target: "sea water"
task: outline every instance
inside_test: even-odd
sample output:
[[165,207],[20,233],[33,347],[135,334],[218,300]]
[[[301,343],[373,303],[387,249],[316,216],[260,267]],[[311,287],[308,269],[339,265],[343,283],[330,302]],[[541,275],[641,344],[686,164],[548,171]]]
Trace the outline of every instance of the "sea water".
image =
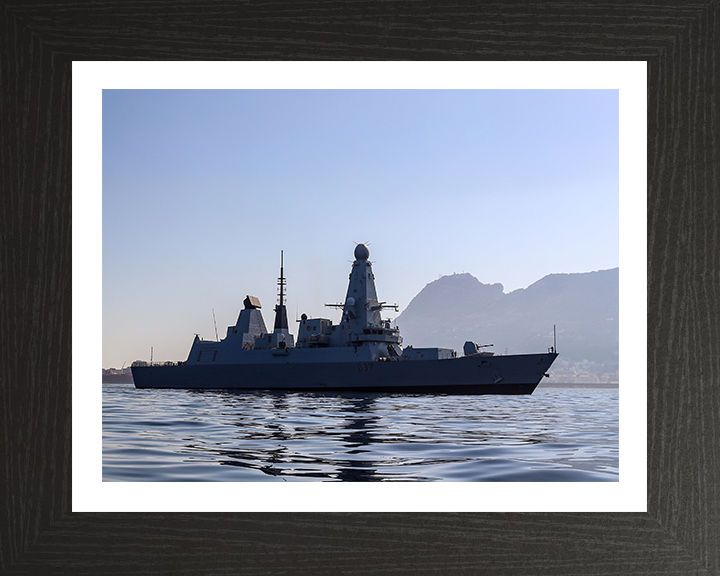
[[216,390],[141,390],[127,384],[103,384],[103,481],[139,482],[158,481],[228,481],[233,482],[312,481],[367,481],[562,482],[619,481],[618,388],[540,387],[532,395],[516,396],[413,395],[385,394],[246,393]]

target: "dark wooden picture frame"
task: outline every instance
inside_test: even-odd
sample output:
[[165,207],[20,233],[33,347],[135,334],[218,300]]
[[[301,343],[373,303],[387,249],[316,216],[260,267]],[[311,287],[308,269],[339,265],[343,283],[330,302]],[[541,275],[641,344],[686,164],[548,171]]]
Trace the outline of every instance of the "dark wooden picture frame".
[[[720,16],[717,2],[489,3],[468,2],[439,7],[424,1],[295,3],[211,0],[207,2],[152,0],[137,5],[105,0],[93,3],[31,3],[9,0],[0,5],[0,252],[0,427],[2,464],[0,498],[0,572],[11,574],[435,574],[720,574],[720,238],[720,141],[719,88]],[[72,60],[203,60],[257,60],[318,59],[355,60],[640,60],[648,62],[648,513],[442,513],[94,514],[71,512],[72,224]]]

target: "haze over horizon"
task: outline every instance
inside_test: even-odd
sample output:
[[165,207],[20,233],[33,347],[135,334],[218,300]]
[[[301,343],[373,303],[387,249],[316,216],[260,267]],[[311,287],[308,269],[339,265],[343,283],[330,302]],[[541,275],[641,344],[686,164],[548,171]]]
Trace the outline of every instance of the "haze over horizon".
[[156,360],[185,360],[194,334],[214,339],[213,308],[220,339],[235,321],[246,293],[261,298],[266,324],[272,324],[281,249],[284,253],[288,314],[293,331],[295,312],[337,320],[340,314],[322,304],[343,301],[355,242],[368,241],[380,299],[406,307],[425,285],[443,275],[468,272],[485,284],[502,283],[506,292],[525,288],[549,274],[587,272],[619,267],[618,90],[103,90],[103,368],[149,359],[151,345]]

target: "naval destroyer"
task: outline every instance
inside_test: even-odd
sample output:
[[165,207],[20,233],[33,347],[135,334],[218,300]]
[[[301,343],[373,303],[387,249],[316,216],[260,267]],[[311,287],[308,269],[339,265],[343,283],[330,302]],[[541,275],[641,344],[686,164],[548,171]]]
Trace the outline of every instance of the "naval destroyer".
[[398,308],[378,300],[369,251],[364,243],[355,247],[345,302],[325,305],[343,309],[339,325],[326,318],[310,318],[303,314],[299,320],[297,341],[289,331],[285,301],[285,280],[281,253],[278,303],[275,307],[274,330],[268,331],[263,319],[260,301],[254,296],[246,296],[235,326],[228,327],[225,339],[213,341],[203,340],[196,335],[186,361],[131,366],[136,388],[229,389],[245,390],[381,392],[400,393],[500,394],[531,394],[558,356],[554,344],[546,353],[503,355],[496,355],[471,341],[465,343],[462,356],[448,348],[425,348],[403,347],[398,327],[382,317],[382,310]]

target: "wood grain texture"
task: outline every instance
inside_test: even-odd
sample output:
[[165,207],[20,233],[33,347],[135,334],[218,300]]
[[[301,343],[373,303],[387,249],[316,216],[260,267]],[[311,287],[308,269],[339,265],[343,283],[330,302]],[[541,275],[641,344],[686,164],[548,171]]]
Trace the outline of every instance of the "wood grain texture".
[[[118,1],[98,0],[90,2],[6,2],[0,6],[0,266],[0,572],[10,574],[524,574],[533,575],[720,574],[720,204],[719,2],[462,2],[437,4],[428,2],[177,0]],[[648,514],[71,514],[71,462],[71,60],[238,59],[648,60],[649,80],[648,121]]]

